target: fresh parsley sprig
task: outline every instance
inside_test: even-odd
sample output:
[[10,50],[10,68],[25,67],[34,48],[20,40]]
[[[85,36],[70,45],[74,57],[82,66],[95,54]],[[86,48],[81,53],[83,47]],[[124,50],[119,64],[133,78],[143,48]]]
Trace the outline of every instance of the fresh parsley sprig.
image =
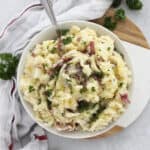
[[[126,0],[126,3],[129,9],[134,10],[138,10],[142,9],[143,5],[142,1],[140,0]],[[113,0],[112,7],[116,8],[121,5],[121,4],[123,0]]]
[[19,60],[20,59],[16,56],[14,56],[10,53],[1,53],[0,56],[0,79],[6,80],[10,80],[14,75],[15,77],[17,67]]
[[117,10],[116,9],[114,16],[108,16],[104,18],[104,22],[103,26],[109,29],[110,30],[114,30],[116,27],[118,22],[121,21],[125,20],[126,18],[125,10],[121,8]]

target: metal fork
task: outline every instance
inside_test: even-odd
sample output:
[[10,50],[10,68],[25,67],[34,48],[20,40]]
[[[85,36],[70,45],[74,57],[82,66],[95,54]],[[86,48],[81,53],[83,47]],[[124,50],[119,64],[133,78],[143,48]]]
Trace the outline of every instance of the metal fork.
[[58,25],[55,14],[53,9],[53,5],[51,0],[40,0],[41,2],[41,3],[45,9],[45,10],[51,21],[52,25],[56,26],[55,27],[56,32],[57,36],[58,37],[62,36],[61,35]]

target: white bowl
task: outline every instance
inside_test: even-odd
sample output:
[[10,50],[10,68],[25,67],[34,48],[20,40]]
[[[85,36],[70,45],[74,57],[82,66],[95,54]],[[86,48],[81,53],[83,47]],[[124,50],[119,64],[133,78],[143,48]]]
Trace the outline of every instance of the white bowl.
[[[43,123],[39,122],[35,117],[31,106],[28,102],[25,101],[19,89],[19,81],[21,76],[23,72],[25,61],[26,63],[26,58],[29,52],[29,50],[33,49],[36,44],[40,43],[45,40],[54,39],[56,35],[55,32],[55,28],[54,26],[50,26],[48,27],[39,33],[33,38],[25,49],[21,57],[18,68],[17,77],[17,82],[18,92],[22,103],[25,109],[34,121],[38,123],[41,127],[54,134],[57,135],[68,138],[80,139],[85,138],[95,137],[96,136],[102,134],[117,125],[117,121],[115,121],[108,126],[103,130],[98,131],[94,132],[83,132],[79,131],[71,132],[60,132],[55,129],[56,128],[49,127]],[[132,71],[132,67],[126,51],[122,43],[117,36],[110,31],[105,28],[104,27],[97,24],[85,21],[66,21],[68,22],[63,22],[59,23],[60,28],[63,29],[69,28],[73,25],[77,25],[82,28],[87,27],[88,27],[95,30],[96,31],[98,35],[109,35],[115,42],[115,46],[119,52],[123,54],[124,56],[124,58],[128,65],[131,71]],[[130,97],[132,93],[133,81],[132,84],[129,89],[129,97]],[[132,77],[133,79],[133,75],[132,73]]]

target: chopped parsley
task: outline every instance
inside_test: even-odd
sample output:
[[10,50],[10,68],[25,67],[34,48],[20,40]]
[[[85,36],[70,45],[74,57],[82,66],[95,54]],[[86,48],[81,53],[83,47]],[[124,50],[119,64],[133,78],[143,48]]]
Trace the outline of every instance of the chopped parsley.
[[65,80],[69,83],[72,82],[71,79],[67,79]]
[[51,101],[47,99],[47,107],[50,111],[52,104],[52,102]]
[[95,72],[91,75],[95,76],[95,77],[100,79],[103,78],[104,74],[103,72]]
[[35,91],[35,89],[31,84],[28,89],[30,93],[34,91]]
[[113,0],[112,6],[115,8],[119,6],[121,4],[122,0]]
[[51,53],[55,53],[57,49],[58,48],[54,47],[51,49]]
[[43,64],[43,68],[45,71],[48,66],[48,64],[46,63]]
[[81,94],[87,91],[87,88],[86,87],[82,87],[84,88],[80,89],[80,92]]
[[117,10],[116,9],[115,16],[116,21],[126,20],[124,19],[126,19],[125,10],[121,8]]
[[94,92],[96,91],[94,86],[93,88],[92,86],[91,91]]
[[114,30],[115,29],[117,24],[116,21],[114,21],[112,17],[106,17],[104,18],[104,22],[103,26],[110,30]]
[[64,43],[62,44],[66,45],[72,42],[72,38],[71,37],[67,37],[61,41]]
[[123,82],[120,82],[119,85],[119,87],[122,87],[123,86]]
[[111,48],[109,47],[107,49],[109,52]]
[[43,64],[44,67],[48,67],[48,64],[46,63]]
[[[143,5],[142,1],[140,0],[126,0],[126,3],[128,7],[132,10],[138,10],[142,9]],[[113,0],[112,6],[115,8],[119,6],[120,6],[123,1],[124,0]]]
[[62,36],[65,36],[69,31],[69,29],[61,29],[60,32]]
[[55,69],[55,71],[54,69],[51,75],[50,74],[50,79],[53,79],[58,77],[59,76],[59,72],[60,70],[59,69]]
[[103,112],[106,107],[107,106],[102,106],[100,103],[99,106],[98,110],[94,113],[92,115],[90,119],[90,121],[91,123],[97,120],[101,112],[102,113]]
[[52,91],[53,90],[49,89],[45,91],[45,95],[49,97],[50,95],[51,97],[52,92]]
[[38,99],[38,104],[41,104],[41,99]]
[[134,10],[138,10],[142,9],[143,5],[143,4],[141,0],[126,0],[126,3],[129,8]]
[[78,102],[78,105],[77,109],[79,113],[80,111],[80,113],[87,110],[92,109],[94,107],[95,107],[96,104],[91,102],[88,102],[84,100]]
[[69,84],[70,89],[70,93],[73,94],[73,88],[71,84]]
[[86,41],[81,42],[84,44],[82,45],[86,45],[87,44]]
[[46,49],[49,50],[49,45],[47,45]]

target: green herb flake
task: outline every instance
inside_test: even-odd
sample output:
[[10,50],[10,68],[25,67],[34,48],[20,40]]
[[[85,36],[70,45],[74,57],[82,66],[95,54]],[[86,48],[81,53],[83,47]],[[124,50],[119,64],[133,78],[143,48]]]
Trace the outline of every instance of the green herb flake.
[[49,89],[45,91],[45,95],[49,97],[51,96],[52,92],[52,91],[53,90]]
[[43,66],[44,70],[45,68],[45,71],[48,66],[48,64],[46,63],[44,63]]
[[35,91],[35,89],[31,84],[28,89],[30,93],[34,91]]
[[81,94],[86,92],[87,90],[86,86],[85,88],[84,86],[81,90],[80,88],[80,92]]
[[71,84],[69,84],[70,92],[72,95],[73,93],[73,88]]
[[103,105],[99,104],[99,107],[97,111],[93,114],[92,115],[90,118],[90,123],[95,122],[99,117],[100,113],[101,113],[105,110],[106,106],[101,106]]
[[119,6],[121,4],[122,0],[113,0],[112,6],[115,8]]
[[92,75],[100,79],[103,78],[104,74],[103,72],[94,72]]
[[72,38],[71,37],[67,37],[61,41],[64,43],[62,44],[66,45],[72,42]]
[[38,99],[38,105],[41,104],[41,99]]
[[69,83],[72,82],[71,79],[67,79],[65,80]]
[[96,90],[95,87],[92,87],[91,90],[93,92],[97,91]]
[[119,85],[119,87],[122,87],[123,86],[123,82],[120,82]]
[[117,21],[121,21],[126,19],[125,10],[121,8],[117,10],[116,9],[115,16],[115,20]]
[[62,36],[65,36],[69,31],[69,29],[61,29],[60,32]]
[[51,50],[51,53],[55,53],[57,50],[56,46],[55,48],[54,46]]
[[129,8],[134,10],[138,10],[142,9],[143,5],[143,4],[141,0],[126,0],[126,3]]
[[111,47],[108,47],[107,50],[110,51],[111,49]]
[[87,44],[86,41],[83,41],[82,44],[85,45]]
[[59,76],[59,72],[60,70],[59,69],[55,69],[55,71],[54,69],[51,75],[50,74],[50,79],[53,79],[58,77]]
[[17,67],[19,61],[19,57],[15,56],[14,56],[10,53],[0,53],[0,78],[4,80],[8,80],[12,78],[12,76],[15,76]]
[[47,100],[47,108],[50,110],[52,106],[52,102],[48,99]]
[[78,112],[82,113],[83,112],[90,109],[94,108],[96,104],[94,103],[88,102],[84,100],[78,102],[78,107],[77,108]]
[[110,30],[114,30],[115,29],[117,24],[115,20],[114,22],[112,17],[106,17],[104,18],[104,22],[103,26]]

